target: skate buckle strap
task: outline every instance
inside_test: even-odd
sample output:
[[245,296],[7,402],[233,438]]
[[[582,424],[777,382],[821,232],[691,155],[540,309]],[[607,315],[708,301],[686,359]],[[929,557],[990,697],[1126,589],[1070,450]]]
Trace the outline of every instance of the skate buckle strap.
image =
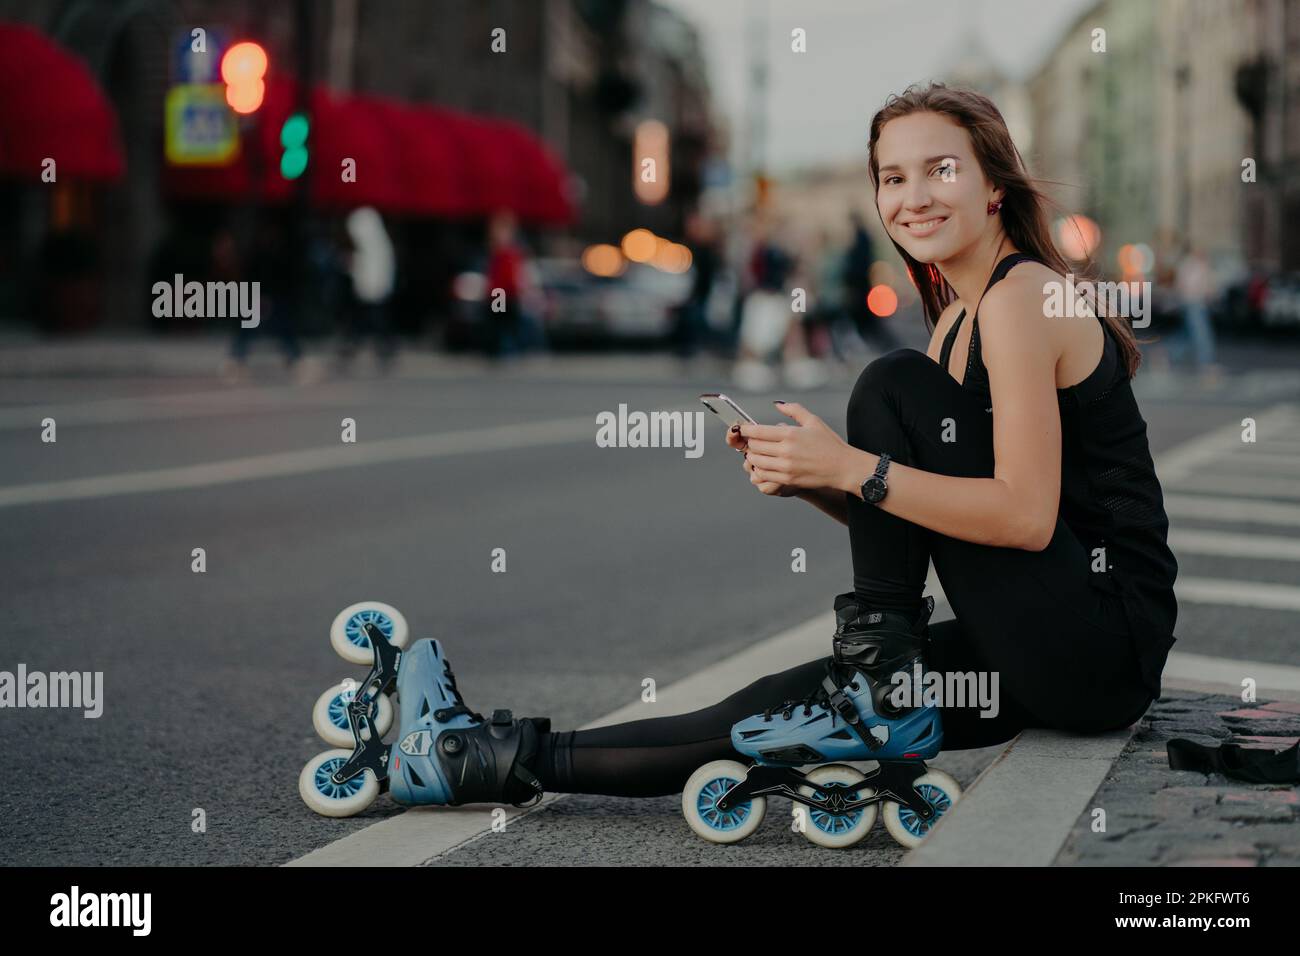
[[[533,793],[526,803],[514,802],[515,807],[526,809],[536,805],[543,799],[545,788],[541,781],[526,765],[527,761],[534,759],[537,754],[537,735],[550,730],[550,718],[522,718],[521,723],[530,723],[533,729],[532,746],[527,752],[519,753],[512,769],[512,775],[528,786]],[[496,724],[503,720],[508,725],[514,722],[512,712],[507,709],[495,709],[492,722]],[[531,736],[525,733],[520,745]]]
[[832,709],[839,714],[868,748],[871,752],[880,749],[884,744],[862,726],[860,717],[853,702],[829,677],[823,678],[823,685],[827,692],[827,700]]
[[827,701],[832,710],[840,715],[869,749],[873,751],[879,749],[883,744],[862,726],[860,717],[852,700],[829,677],[823,678],[823,686],[827,693]]
[[516,802],[513,805],[522,809],[531,807],[540,802],[544,795],[544,787],[539,779],[520,763],[516,763],[512,775],[526,784],[534,793],[525,804]]
[[462,703],[458,703],[448,708],[441,708],[434,712],[434,720],[440,723],[444,723],[456,716],[461,715],[465,715],[470,717],[477,722],[482,722],[482,716],[471,710]]

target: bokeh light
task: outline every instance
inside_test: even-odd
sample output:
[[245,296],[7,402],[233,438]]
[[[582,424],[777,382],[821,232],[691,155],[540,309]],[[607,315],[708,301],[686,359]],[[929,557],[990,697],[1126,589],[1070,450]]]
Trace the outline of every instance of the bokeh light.
[[897,310],[898,298],[892,287],[881,283],[870,289],[867,298],[867,304],[872,313],[881,317],[890,316]]
[[1075,214],[1057,221],[1054,231],[1057,246],[1066,258],[1075,261],[1082,261],[1089,258],[1100,242],[1101,238],[1101,229],[1095,221],[1083,214]]

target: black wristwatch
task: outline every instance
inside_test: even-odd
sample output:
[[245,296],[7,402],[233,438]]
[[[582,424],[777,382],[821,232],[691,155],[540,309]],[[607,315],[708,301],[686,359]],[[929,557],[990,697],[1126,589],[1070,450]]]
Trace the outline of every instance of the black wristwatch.
[[863,482],[860,489],[863,500],[868,503],[877,504],[885,498],[888,490],[886,476],[890,462],[890,456],[886,453],[882,453],[879,457],[879,461],[874,473]]

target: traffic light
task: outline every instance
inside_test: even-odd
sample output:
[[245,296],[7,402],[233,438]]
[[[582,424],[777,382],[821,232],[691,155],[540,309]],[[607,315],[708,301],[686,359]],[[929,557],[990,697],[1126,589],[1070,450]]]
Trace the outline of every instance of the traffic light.
[[308,164],[308,139],[310,127],[309,120],[306,114],[299,112],[291,115],[285,120],[280,133],[280,141],[284,150],[280,163],[281,174],[287,180],[297,179],[303,174]]
[[268,65],[267,52],[258,44],[248,40],[232,45],[221,59],[221,76],[226,85],[226,102],[236,113],[247,114],[254,112],[262,105],[266,90],[264,80]]

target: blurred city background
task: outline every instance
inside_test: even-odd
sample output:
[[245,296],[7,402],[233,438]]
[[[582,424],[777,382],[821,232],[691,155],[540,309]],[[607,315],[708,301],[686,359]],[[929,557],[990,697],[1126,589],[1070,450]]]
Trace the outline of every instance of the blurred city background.
[[[308,0],[271,4],[231,0],[0,0],[0,215],[0,341],[13,346],[40,337],[229,337],[221,373],[237,381],[252,341],[271,340],[291,365],[306,352],[346,363],[367,343],[386,367],[403,350],[505,356],[556,349],[633,348],[749,358],[759,388],[783,365],[791,386],[821,383],[836,366],[921,335],[916,294],[874,211],[864,152],[869,119],[889,93],[932,78],[985,91],[1000,107],[1027,162],[1059,205],[1056,232],[1063,253],[1097,277],[1153,282],[1152,341],[1171,334],[1173,349],[1148,349],[1156,360],[1217,372],[1216,336],[1295,336],[1300,327],[1300,98],[1287,54],[1300,39],[1300,4],[1291,0],[1203,0],[939,2],[935,4],[670,0],[408,0]],[[154,283],[260,280],[263,322],[244,333],[226,316],[156,315]],[[776,347],[744,342],[745,314],[777,308],[789,328]],[[806,290],[803,313],[788,307],[793,288]]]
[[[0,669],[103,671],[103,719],[52,708],[4,710],[0,859],[12,863],[282,863],[397,813],[390,801],[346,822],[316,817],[296,793],[298,768],[321,748],[309,714],[322,689],[360,674],[330,651],[329,622],[347,604],[374,599],[401,608],[415,636],[443,639],[469,707],[548,716],[563,730],[624,712],[707,705],[760,676],[825,654],[833,596],[853,587],[847,534],[800,503],[759,495],[714,422],[697,459],[676,448],[600,448],[595,441],[600,412],[699,408],[700,392],[729,391],[761,422],[780,420],[770,400],[798,400],[842,433],[852,383],[875,353],[928,341],[915,291],[875,211],[866,153],[870,119],[890,94],[933,79],[983,89],[1001,109],[1032,173],[1050,185],[1057,242],[1079,273],[1153,283],[1153,321],[1137,331],[1145,362],[1134,381],[1170,517],[1180,614],[1164,687],[1240,690],[1241,674],[1300,699],[1300,106],[1299,0],[46,0],[0,0],[0,575],[5,586]],[[448,861],[892,865],[902,853],[882,831],[847,854],[822,854],[784,827],[715,855],[687,833],[678,795],[648,801],[582,796],[460,847]],[[1218,824],[1210,850],[1138,825],[1133,840],[1104,839],[1141,864],[1201,855],[1266,858],[1259,834]],[[407,851],[433,859],[431,839],[466,817],[425,813]],[[960,751],[935,762],[967,786],[994,755]],[[249,299],[215,292],[258,285],[257,326],[244,328]],[[194,807],[207,810],[207,833],[190,829]],[[936,621],[952,615],[935,580]]]

